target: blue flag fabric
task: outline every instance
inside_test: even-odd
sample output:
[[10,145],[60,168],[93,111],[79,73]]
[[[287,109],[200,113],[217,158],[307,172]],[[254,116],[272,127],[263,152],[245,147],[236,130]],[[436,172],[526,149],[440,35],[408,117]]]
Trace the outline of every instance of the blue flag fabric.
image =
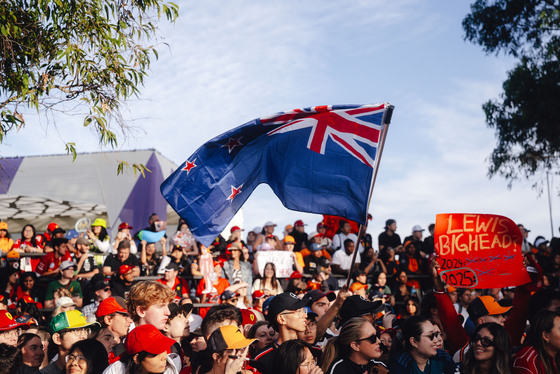
[[251,121],[214,138],[202,146],[180,167],[165,180],[161,186],[162,195],[187,223],[195,237],[207,247],[220,234],[258,185],[262,183],[268,184],[284,205],[289,209],[306,212],[341,216],[360,223],[365,222],[377,150],[384,124],[384,115],[393,106],[386,104],[350,106],[321,106],[284,112]]

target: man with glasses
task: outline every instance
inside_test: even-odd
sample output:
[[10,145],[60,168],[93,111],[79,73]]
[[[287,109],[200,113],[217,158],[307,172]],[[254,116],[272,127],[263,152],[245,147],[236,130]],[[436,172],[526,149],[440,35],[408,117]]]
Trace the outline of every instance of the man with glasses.
[[271,327],[279,333],[277,341],[273,343],[262,352],[255,357],[255,367],[261,374],[274,372],[274,363],[278,347],[283,343],[289,340],[298,339],[297,332],[305,332],[307,325],[307,311],[304,309],[312,303],[311,299],[306,298],[300,299],[294,293],[285,292],[274,297],[271,301],[268,310],[267,319]]
[[59,314],[52,319],[49,326],[52,336],[52,341],[58,348],[58,357],[50,364],[40,371],[44,374],[61,374],[65,373],[66,357],[70,351],[72,345],[78,341],[87,339],[91,330],[99,330],[100,326],[98,323],[88,323],[80,311],[76,310],[71,310]]
[[13,346],[17,346],[18,338],[20,334],[20,330],[29,328],[29,325],[22,323],[18,323],[15,319],[10,313],[5,310],[0,310],[0,343],[2,343]]

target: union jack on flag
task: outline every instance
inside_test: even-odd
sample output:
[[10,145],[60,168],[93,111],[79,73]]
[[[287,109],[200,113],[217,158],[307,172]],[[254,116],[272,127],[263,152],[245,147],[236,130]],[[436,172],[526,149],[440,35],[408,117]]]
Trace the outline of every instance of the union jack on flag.
[[[382,105],[377,107],[363,107],[351,109],[333,111],[331,106],[319,106],[307,111],[297,109],[285,114],[260,120],[263,124],[274,123],[272,124],[286,123],[267,133],[269,136],[280,133],[285,133],[306,128],[312,128],[306,148],[324,155],[327,142],[329,138],[356,158],[370,167],[374,167],[374,160],[370,155],[358,142],[366,143],[371,147],[377,147],[382,126],[359,118],[363,116],[385,111],[385,107]],[[306,117],[301,118],[301,114],[307,114]],[[313,116],[309,116],[310,113],[318,113]]]
[[267,183],[287,208],[300,211],[341,216],[363,224],[366,219],[373,173],[382,134],[390,120],[393,107],[388,103],[376,105],[322,106],[294,110],[256,119],[216,137],[203,145],[193,154],[161,185],[162,195],[187,223],[195,237],[205,245],[209,244],[219,235],[257,186],[262,183]]

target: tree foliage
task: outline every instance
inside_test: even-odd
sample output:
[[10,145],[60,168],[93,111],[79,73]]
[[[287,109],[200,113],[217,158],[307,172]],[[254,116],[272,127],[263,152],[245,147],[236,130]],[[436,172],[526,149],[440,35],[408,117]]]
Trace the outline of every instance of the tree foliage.
[[558,163],[560,159],[560,63],[560,4],[554,0],[477,0],[471,7],[471,13],[464,18],[463,25],[467,40],[481,45],[486,53],[505,53],[517,59],[516,66],[510,71],[503,85],[503,92],[498,99],[488,101],[483,106],[488,126],[496,130],[497,144],[490,157],[489,175],[502,175],[511,182],[517,179],[530,178],[542,171],[551,171],[558,173]]
[[[172,22],[178,17],[178,5],[160,0],[0,0],[0,143],[13,130],[19,129],[25,125],[24,114],[30,107],[44,116],[53,111],[76,112],[83,114],[83,125],[93,129],[103,145],[114,147],[118,144],[115,128],[125,128],[120,110],[126,99],[138,94],[147,74],[152,58],[157,58],[157,45],[153,45],[158,33],[157,22],[162,18]],[[66,142],[66,151],[76,156],[76,145],[72,142]],[[140,165],[133,165],[134,169],[143,172],[144,168]]]

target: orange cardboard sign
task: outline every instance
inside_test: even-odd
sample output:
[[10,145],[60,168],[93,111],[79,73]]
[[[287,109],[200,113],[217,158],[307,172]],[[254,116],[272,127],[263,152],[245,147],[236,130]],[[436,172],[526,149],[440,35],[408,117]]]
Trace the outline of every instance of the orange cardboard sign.
[[437,260],[440,266],[440,274],[443,280],[451,286],[465,288],[498,288],[522,285],[530,282],[530,278],[523,264],[523,259],[521,251],[522,235],[517,225],[507,217],[488,214],[472,214],[450,213],[450,214],[437,214],[434,235]]

